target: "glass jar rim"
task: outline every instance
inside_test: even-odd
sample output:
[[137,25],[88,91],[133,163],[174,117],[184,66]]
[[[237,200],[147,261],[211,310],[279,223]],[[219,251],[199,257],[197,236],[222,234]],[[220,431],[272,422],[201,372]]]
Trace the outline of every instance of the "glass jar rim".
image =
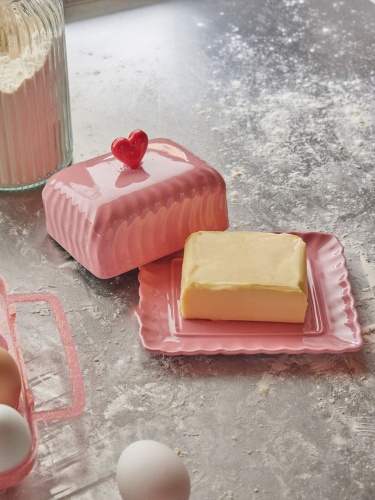
[[0,0],[0,6],[5,5],[9,5],[13,3],[17,3],[21,1],[22,0]]

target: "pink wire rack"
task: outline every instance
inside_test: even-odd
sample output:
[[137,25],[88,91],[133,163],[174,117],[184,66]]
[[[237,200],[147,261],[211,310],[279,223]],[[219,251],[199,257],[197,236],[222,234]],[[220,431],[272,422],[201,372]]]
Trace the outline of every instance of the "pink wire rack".
[[[9,351],[16,361],[21,375],[22,385],[20,400],[17,409],[24,418],[29,426],[32,438],[32,446],[30,452],[23,462],[13,469],[0,474],[0,490],[8,488],[21,482],[30,472],[34,464],[39,440],[36,423],[68,419],[78,416],[84,410],[86,402],[82,375],[73,339],[61,303],[54,295],[47,293],[8,294],[7,287],[4,279],[0,276],[0,346]],[[47,302],[54,316],[66,359],[72,394],[72,402],[68,407],[39,411],[34,411],[34,397],[28,383],[23,355],[16,327],[16,313],[14,303]]]

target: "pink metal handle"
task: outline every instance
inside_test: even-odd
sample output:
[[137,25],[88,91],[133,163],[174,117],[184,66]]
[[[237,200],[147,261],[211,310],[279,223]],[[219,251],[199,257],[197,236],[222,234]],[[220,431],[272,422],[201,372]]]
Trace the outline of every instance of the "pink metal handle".
[[[61,339],[65,354],[72,391],[72,404],[67,407],[47,410],[35,412],[33,417],[36,422],[40,421],[44,422],[72,418],[78,415],[84,410],[86,402],[82,376],[75,347],[67,320],[61,304],[58,298],[51,294],[47,293],[27,293],[23,294],[11,294],[7,296],[7,303],[38,302],[44,302],[48,303],[54,316]],[[13,327],[13,334],[17,337],[16,329]]]

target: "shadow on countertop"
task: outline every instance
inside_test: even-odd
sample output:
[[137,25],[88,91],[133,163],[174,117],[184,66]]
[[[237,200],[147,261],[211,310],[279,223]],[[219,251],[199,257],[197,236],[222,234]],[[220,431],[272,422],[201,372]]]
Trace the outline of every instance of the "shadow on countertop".
[[167,2],[171,0],[111,0],[111,2],[100,0],[64,0],[65,19],[66,23],[81,21],[82,20],[132,9]]

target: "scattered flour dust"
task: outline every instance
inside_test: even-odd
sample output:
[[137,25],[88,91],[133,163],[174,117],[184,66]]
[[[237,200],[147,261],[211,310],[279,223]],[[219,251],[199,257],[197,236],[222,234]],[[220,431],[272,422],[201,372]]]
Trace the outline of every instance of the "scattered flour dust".
[[[213,113],[217,113],[212,131],[217,137],[221,132],[219,154],[228,187],[230,205],[239,205],[263,219],[264,228],[286,230],[297,221],[301,230],[315,229],[354,235],[357,241],[368,242],[368,225],[361,226],[361,215],[370,215],[374,209],[370,202],[372,198],[370,185],[373,177],[375,150],[373,138],[375,134],[375,104],[373,100],[373,86],[356,75],[346,80],[332,79],[327,75],[314,77],[308,62],[301,59],[289,60],[277,53],[277,37],[272,50],[272,37],[264,42],[244,40],[236,27],[211,44],[211,50],[216,53],[216,67],[209,84],[219,106],[206,110],[202,104],[196,105],[196,111],[211,121]],[[283,74],[270,77],[272,59]],[[224,76],[230,63],[232,78],[229,82]],[[374,240],[367,250],[375,255]],[[288,73],[288,65],[294,68]],[[248,191],[248,197],[241,194]],[[348,220],[352,227],[348,228]]]
[[369,262],[365,259],[363,255],[360,255],[360,260],[368,278],[369,284],[369,289],[374,290],[375,290],[375,264]]

